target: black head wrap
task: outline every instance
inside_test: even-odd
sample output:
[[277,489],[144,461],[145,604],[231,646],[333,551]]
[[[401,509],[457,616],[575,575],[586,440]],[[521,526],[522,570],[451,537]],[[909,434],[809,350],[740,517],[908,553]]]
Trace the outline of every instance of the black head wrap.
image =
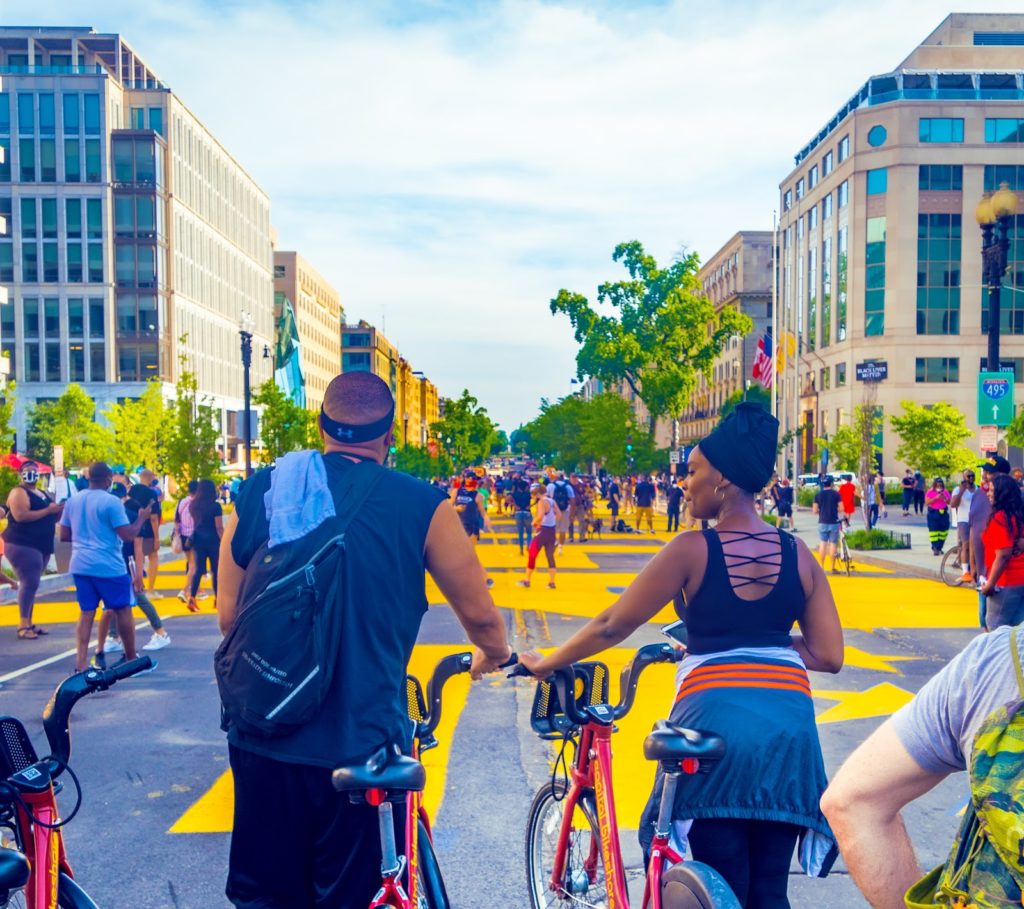
[[699,444],[700,450],[713,466],[734,484],[747,491],[754,492],[760,491],[772,476],[776,460],[779,422],[759,405],[743,402],[705,438]]

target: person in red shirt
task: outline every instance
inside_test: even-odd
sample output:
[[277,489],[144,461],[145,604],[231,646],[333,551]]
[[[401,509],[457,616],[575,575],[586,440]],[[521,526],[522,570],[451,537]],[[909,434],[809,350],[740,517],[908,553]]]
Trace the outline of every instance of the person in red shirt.
[[855,511],[856,487],[851,478],[847,477],[839,487],[838,491],[840,496],[844,522],[849,527],[851,518]]
[[990,631],[1002,625],[1017,625],[1024,621],[1024,554],[1014,555],[1015,542],[1024,534],[1024,503],[1017,483],[1007,474],[996,474],[990,483],[988,494],[992,507],[991,515],[982,536],[986,571],[980,591],[987,599],[986,628]]

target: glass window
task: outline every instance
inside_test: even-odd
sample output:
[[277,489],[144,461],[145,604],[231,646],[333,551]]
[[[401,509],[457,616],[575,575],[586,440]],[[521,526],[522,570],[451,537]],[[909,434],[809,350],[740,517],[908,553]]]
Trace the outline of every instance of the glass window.
[[23,336],[33,338],[39,337],[39,303],[38,298],[24,298],[22,302],[23,318]]
[[18,110],[18,119],[19,133],[23,135],[27,134],[31,135],[35,132],[34,109],[34,100],[32,94],[19,92],[17,96]]
[[808,188],[812,189],[816,187],[819,181],[819,171],[817,165],[815,165],[810,168],[808,175]]
[[82,247],[80,243],[70,242],[66,245],[67,265],[67,281],[70,283],[81,283],[84,277]]
[[44,298],[43,307],[44,331],[48,338],[58,338],[60,333],[59,298]]
[[100,142],[96,139],[87,139],[85,143],[86,161],[86,182],[95,183],[101,182],[101,173]]
[[136,206],[136,228],[138,236],[153,236],[156,232],[155,198],[151,196],[135,196]]
[[158,330],[158,318],[157,297],[153,294],[140,294],[138,297],[138,320],[140,331],[154,332]]
[[347,333],[344,339],[345,346],[354,347],[370,347],[370,333]]
[[849,155],[850,145],[850,140],[848,135],[840,139],[837,147],[838,155],[838,161],[841,163],[846,160]]
[[80,198],[70,197],[65,200],[66,231],[68,238],[82,238],[82,232],[81,201]]
[[99,344],[93,344],[89,346],[90,358],[90,380],[94,382],[102,382],[106,381],[106,370],[105,349],[103,345]]
[[25,380],[31,382],[38,382],[40,379],[40,352],[38,343],[25,344]]
[[24,238],[34,238],[38,236],[37,221],[37,212],[36,199],[29,197],[24,197],[20,200],[21,222],[21,236]]
[[867,195],[881,194],[887,192],[887,168],[867,170]]
[[140,345],[140,379],[147,380],[158,375],[159,369],[158,350],[155,344],[146,344]]
[[962,191],[962,177],[963,169],[961,165],[919,165],[919,191]]
[[0,182],[7,183],[11,183],[11,141],[7,137],[0,140]]
[[82,298],[70,298],[67,300],[68,316],[68,329],[69,337],[76,338],[84,337],[84,302]]
[[800,178],[796,184],[796,196],[797,200],[802,199],[805,193],[805,183],[803,178]]
[[344,352],[342,357],[343,363],[343,372],[350,371],[370,371],[370,353],[352,353]]
[[48,93],[40,93],[38,97],[39,107],[39,130],[41,135],[48,136],[52,136],[55,132],[55,113],[54,94]]
[[[9,242],[0,242],[0,281],[10,283],[14,283],[13,243]],[[0,312],[6,307],[0,306]]]
[[987,118],[985,122],[985,142],[990,143],[1019,143],[1024,142],[1024,119],[1004,118]]
[[133,182],[132,144],[130,140],[123,138],[112,141],[112,156],[113,178],[116,183],[129,183]]
[[964,139],[964,120],[960,118],[919,118],[919,141],[923,143],[962,143]]
[[822,199],[822,219],[825,220],[831,218],[833,211],[833,197],[831,193],[829,193]]
[[136,282],[135,257],[135,248],[131,245],[125,244],[116,246],[115,259],[117,285],[134,286]]
[[104,279],[103,254],[103,247],[102,243],[90,243],[88,246],[88,281],[91,283],[102,283]]
[[117,304],[116,315],[118,332],[125,333],[134,333],[138,331],[138,322],[136,296],[132,294],[123,294],[119,293],[117,297]]
[[58,260],[58,251],[57,244],[53,242],[48,242],[43,244],[43,281],[49,283],[56,283],[59,281]]
[[0,134],[9,135],[10,131],[10,93],[0,92]]
[[915,381],[919,383],[959,383],[959,357],[926,357],[915,359]]
[[885,217],[867,218],[866,232],[865,277],[865,336],[878,336],[884,334],[885,272],[886,248],[886,231],[887,223]]
[[783,210],[786,211],[790,210],[792,207],[793,199],[793,195],[792,190],[786,190],[784,194],[783,201]]
[[34,182],[36,178],[35,159],[35,143],[33,139],[29,138],[24,138],[19,140],[20,181],[24,182]]
[[81,182],[81,165],[79,140],[77,139],[67,139],[64,143],[64,156],[65,178],[65,182]]
[[49,239],[57,239],[57,200],[54,198],[44,198],[41,200],[42,228],[42,237]]
[[874,125],[869,131],[867,135],[868,144],[873,147],[878,147],[884,144],[887,138],[887,131],[883,125]]
[[98,135],[100,132],[100,118],[99,95],[94,93],[86,93],[83,98],[84,102],[84,110],[85,132],[88,135]]
[[138,351],[137,346],[133,344],[118,344],[118,377],[120,381],[134,381],[138,379],[138,365],[137,361]]
[[81,126],[79,104],[79,93],[64,93],[62,101],[63,125],[63,130],[66,135],[77,135],[80,131]]
[[61,382],[60,359],[60,346],[59,342],[47,342],[45,345],[45,370],[44,381],[55,382]]
[[54,139],[44,139],[40,139],[40,180],[43,182],[55,182],[57,177],[56,156],[56,144]]
[[130,107],[130,118],[129,122],[130,128],[140,130],[145,128],[144,119],[145,113],[145,109],[141,107]]
[[828,176],[833,169],[834,163],[833,152],[829,151],[824,156],[822,160],[822,176]]
[[74,382],[84,382],[86,378],[85,375],[85,352],[83,342],[69,344],[69,381]]
[[156,286],[156,248],[152,246],[137,246],[138,286],[143,287],[152,287]]
[[103,235],[102,214],[102,200],[98,198],[90,198],[86,200],[87,214],[87,237],[90,239],[102,239]]
[[817,225],[817,207],[812,207],[807,214],[807,230],[810,231],[816,229]]
[[836,386],[845,386],[846,384],[847,364],[844,362],[836,364],[835,370],[836,376]]
[[11,302],[5,305],[0,305],[0,336],[9,339],[13,338],[15,334],[16,326],[15,305]]
[[90,298],[89,303],[89,336],[92,338],[105,338],[104,311],[103,300],[100,298]]
[[135,157],[136,181],[140,183],[155,183],[155,156],[154,143],[147,141],[140,141],[135,144]]
[[115,235],[119,237],[130,237],[134,235],[135,231],[133,212],[132,197],[125,195],[115,195],[114,199],[115,225]]
[[163,109],[157,107],[149,109],[149,122],[150,128],[157,132],[159,135],[164,136]]

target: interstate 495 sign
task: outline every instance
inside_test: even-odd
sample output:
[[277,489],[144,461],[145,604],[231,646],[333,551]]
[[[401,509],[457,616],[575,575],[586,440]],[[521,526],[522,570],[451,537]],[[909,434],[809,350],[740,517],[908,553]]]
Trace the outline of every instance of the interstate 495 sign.
[[1014,375],[1009,372],[980,372],[978,379],[978,424],[1003,427],[1011,424],[1014,414]]

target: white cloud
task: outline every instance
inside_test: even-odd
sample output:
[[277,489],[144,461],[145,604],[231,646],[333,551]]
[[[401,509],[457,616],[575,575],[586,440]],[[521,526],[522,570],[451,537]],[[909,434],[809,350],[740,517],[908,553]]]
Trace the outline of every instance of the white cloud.
[[[616,272],[609,253],[618,241],[637,238],[664,260],[684,244],[708,256],[737,229],[770,228],[779,180],[791,169],[793,155],[872,74],[891,70],[949,11],[936,2],[867,2],[827,8],[815,3],[555,3],[526,0],[488,3],[376,4],[302,3],[206,4],[191,0],[145,8],[135,1],[77,2],[74,21],[121,33],[268,191],[282,247],[298,249],[340,288],[349,318],[387,319],[387,331],[412,361],[452,396],[467,385],[509,428],[533,415],[538,398],[567,393],[575,354],[569,326],[550,317],[547,302],[562,285],[588,293]],[[5,20],[22,24],[65,24],[65,2],[8,3]],[[962,10],[1014,11],[1005,0],[963,0]]]

